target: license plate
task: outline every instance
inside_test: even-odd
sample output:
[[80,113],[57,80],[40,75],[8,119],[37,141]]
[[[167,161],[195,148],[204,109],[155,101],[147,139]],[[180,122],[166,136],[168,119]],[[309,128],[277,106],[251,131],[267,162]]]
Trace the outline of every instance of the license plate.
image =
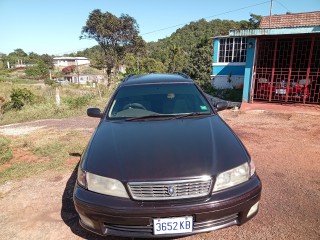
[[153,231],[155,235],[166,234],[172,234],[187,233],[191,233],[193,228],[193,220],[192,216],[187,216],[185,217],[165,218],[163,218],[153,219]]
[[286,89],[276,89],[276,94],[286,94]]

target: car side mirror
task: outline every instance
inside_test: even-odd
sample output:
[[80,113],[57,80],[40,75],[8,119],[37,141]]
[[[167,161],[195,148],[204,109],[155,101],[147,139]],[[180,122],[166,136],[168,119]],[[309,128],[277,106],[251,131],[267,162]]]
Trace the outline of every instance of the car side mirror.
[[226,109],[230,106],[229,105],[228,101],[226,101],[220,98],[211,96],[212,95],[206,94],[205,94],[206,96],[212,104],[216,109],[217,111],[221,111]]
[[103,115],[100,110],[99,108],[88,108],[87,111],[87,115],[90,117],[101,118]]
[[228,102],[226,101],[222,101],[217,103],[216,102],[216,107],[217,111],[220,111],[224,110],[228,108]]

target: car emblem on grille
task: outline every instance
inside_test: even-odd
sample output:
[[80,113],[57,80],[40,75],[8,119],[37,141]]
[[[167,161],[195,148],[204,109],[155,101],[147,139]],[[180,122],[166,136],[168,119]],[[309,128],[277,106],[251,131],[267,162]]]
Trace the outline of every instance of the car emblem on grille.
[[168,186],[168,192],[169,196],[173,196],[175,194],[175,190],[174,186]]

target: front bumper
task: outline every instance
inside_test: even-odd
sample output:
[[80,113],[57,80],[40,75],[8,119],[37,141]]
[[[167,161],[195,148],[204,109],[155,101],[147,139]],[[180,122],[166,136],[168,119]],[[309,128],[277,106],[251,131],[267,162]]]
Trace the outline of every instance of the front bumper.
[[[113,197],[91,192],[82,188],[76,184],[74,191],[74,202],[76,209],[80,216],[80,225],[86,229],[101,235],[108,235],[128,237],[144,237],[148,238],[157,237],[176,237],[189,235],[203,232],[207,232],[234,225],[242,225],[257,214],[257,211],[251,215],[247,216],[252,206],[260,200],[262,186],[259,178],[255,175],[248,181],[235,187],[215,193],[208,197],[196,199],[171,201],[136,201],[128,199]],[[194,221],[192,233],[188,233],[171,235],[153,235],[153,218],[181,217],[182,216],[193,216]]]

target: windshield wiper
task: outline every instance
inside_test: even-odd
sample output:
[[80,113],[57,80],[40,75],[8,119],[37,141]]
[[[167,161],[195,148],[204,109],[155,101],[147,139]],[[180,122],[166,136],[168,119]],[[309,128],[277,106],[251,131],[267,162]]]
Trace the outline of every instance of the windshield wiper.
[[212,114],[209,112],[204,113],[202,112],[191,112],[193,113],[179,114],[152,114],[143,116],[135,117],[130,117],[125,119],[125,121],[131,121],[149,119],[163,118],[172,119],[178,119],[191,117],[204,116],[208,116]]
[[168,118],[172,119],[177,117],[177,115],[173,114],[151,114],[149,115],[142,116],[136,117],[130,117],[125,119],[125,121],[131,121],[140,120],[147,119],[164,118]]
[[203,113],[205,112],[193,112],[191,113],[182,114],[180,115],[175,117],[176,119],[183,118],[193,117],[202,116],[208,116],[212,114],[209,112]]

